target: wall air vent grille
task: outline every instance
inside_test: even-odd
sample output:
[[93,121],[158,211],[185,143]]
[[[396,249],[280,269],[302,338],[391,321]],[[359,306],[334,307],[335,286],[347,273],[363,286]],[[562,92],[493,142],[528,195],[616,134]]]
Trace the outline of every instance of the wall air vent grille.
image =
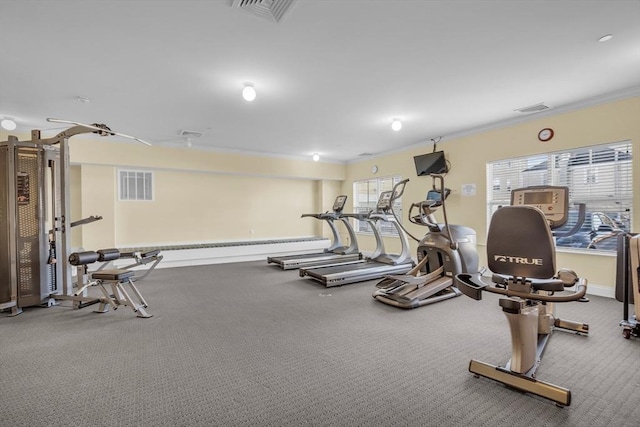
[[238,8],[263,18],[279,23],[297,0],[233,0],[232,7]]

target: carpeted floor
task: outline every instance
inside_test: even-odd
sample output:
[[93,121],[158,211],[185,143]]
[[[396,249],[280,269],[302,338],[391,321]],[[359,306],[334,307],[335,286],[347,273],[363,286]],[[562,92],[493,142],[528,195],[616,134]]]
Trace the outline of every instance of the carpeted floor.
[[510,341],[507,323],[493,294],[478,302],[464,296],[407,312],[372,300],[375,281],[329,289],[308,279],[299,278],[297,271],[282,271],[265,261],[157,270],[139,286],[154,317],[140,320],[126,307],[102,315],[63,306],[27,309],[16,318],[0,317],[0,426],[523,426],[637,426],[640,419],[640,339],[624,340],[621,333],[622,304],[614,300],[591,296],[591,302],[558,304],[558,317],[590,323],[590,337],[555,331],[538,372],[538,378],[571,389],[572,405],[563,409],[546,400],[512,390],[488,379],[473,377],[467,369],[470,358],[503,365],[510,357]]

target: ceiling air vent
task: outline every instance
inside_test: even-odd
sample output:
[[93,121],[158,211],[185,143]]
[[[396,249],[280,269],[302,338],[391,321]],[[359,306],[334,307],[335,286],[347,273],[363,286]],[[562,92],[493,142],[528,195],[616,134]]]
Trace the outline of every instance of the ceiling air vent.
[[180,136],[187,138],[198,138],[202,136],[204,134],[201,132],[186,130],[181,130],[179,133]]
[[550,107],[549,107],[543,103],[540,103],[526,107],[520,108],[513,111],[516,111],[522,113],[532,113],[539,112],[550,109]]
[[232,7],[238,8],[271,21],[279,22],[290,9],[297,0],[233,0]]
[[360,157],[372,156],[373,154],[368,152],[364,152],[357,155]]

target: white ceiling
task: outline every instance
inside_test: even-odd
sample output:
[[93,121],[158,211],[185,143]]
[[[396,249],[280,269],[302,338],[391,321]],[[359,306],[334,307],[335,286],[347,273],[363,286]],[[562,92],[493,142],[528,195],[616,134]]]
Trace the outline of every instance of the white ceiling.
[[[61,128],[43,120],[48,117],[109,125],[111,129],[163,145],[186,144],[178,134],[182,129],[204,133],[191,141],[193,149],[231,150],[306,158],[317,151],[325,161],[355,161],[361,153],[385,153],[443,137],[443,139],[528,117],[513,110],[543,102],[556,111],[640,92],[640,0],[473,1],[451,0],[298,0],[282,22],[272,22],[231,6],[232,0],[35,1],[31,0],[0,0],[0,116],[16,118],[20,130]],[[259,95],[252,104],[240,98],[243,82],[253,82]],[[402,118],[405,127],[397,133],[389,128],[392,117]],[[614,39],[599,44],[599,37],[613,33]],[[77,97],[88,97],[89,103],[78,102]]]

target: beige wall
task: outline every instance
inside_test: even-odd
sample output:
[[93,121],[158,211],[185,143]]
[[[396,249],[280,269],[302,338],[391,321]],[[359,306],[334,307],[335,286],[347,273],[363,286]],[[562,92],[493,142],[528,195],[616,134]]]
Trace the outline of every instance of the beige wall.
[[[81,166],[75,166],[70,168],[69,174],[70,182],[70,196],[71,200],[81,200]],[[74,251],[82,246],[82,238],[83,226],[72,227],[71,234],[71,245]],[[71,215],[72,221],[82,218],[82,211],[80,203],[73,203],[71,207]]]
[[80,204],[81,218],[85,218],[92,215],[102,216],[102,220],[82,226],[82,247],[86,250],[93,250],[116,247],[116,227],[117,221],[115,209],[116,188],[115,181],[116,173],[113,167],[100,165],[82,165],[80,176],[81,195],[80,200],[71,200],[72,206]]
[[[72,169],[73,216],[103,215],[104,220],[83,226],[80,232],[74,232],[73,242],[87,249],[116,246],[243,240],[330,234],[327,227],[312,219],[300,219],[300,214],[327,211],[338,194],[348,194],[347,211],[353,207],[353,181],[372,177],[371,165],[379,167],[378,177],[396,175],[410,178],[403,200],[405,213],[412,202],[422,200],[431,185],[431,178],[416,177],[412,156],[432,151],[430,142],[399,152],[347,165],[282,158],[199,151],[119,142],[114,139],[78,136],[71,139],[71,161],[78,166]],[[634,97],[578,110],[540,118],[532,115],[530,121],[458,138],[443,140],[439,145],[451,163],[451,170],[447,177],[447,185],[453,192],[447,201],[450,222],[471,227],[477,231],[482,264],[486,264],[484,249],[487,222],[486,213],[486,162],[507,158],[630,139],[634,149],[633,171],[636,183],[640,181],[640,97]],[[572,268],[595,284],[613,287],[615,274],[615,257],[608,255],[559,252],[558,265]],[[121,167],[153,171],[155,178],[155,199],[151,202],[121,202],[117,200],[117,170]],[[640,231],[640,188],[636,186],[632,223],[635,231]],[[555,137],[545,145],[537,140],[538,130],[549,126],[555,130]],[[374,239],[365,235],[358,239],[363,251],[374,250]],[[462,184],[476,184],[476,196],[461,196]],[[399,251],[398,239],[384,239],[387,250]],[[405,222],[410,232],[418,236],[424,235],[424,228]]]
[[[486,162],[507,158],[611,142],[630,140],[633,145],[633,173],[635,183],[640,183],[640,97],[636,97],[538,119],[533,116],[528,122],[444,141],[438,144],[438,149],[444,150],[452,168],[446,178],[446,185],[453,191],[447,201],[447,210],[449,221],[454,224],[462,224],[477,230],[481,264],[487,265],[484,246],[487,229],[486,206]],[[404,178],[410,178],[403,200],[404,210],[408,209],[411,203],[422,200],[431,184],[431,179],[426,177],[416,177],[412,156],[432,151],[432,143],[425,143],[423,147],[412,148],[406,151],[370,159],[349,166],[343,191],[351,191],[352,181],[371,177],[370,167],[375,164],[379,167],[378,177],[399,174]],[[612,287],[615,283],[615,257],[611,255],[569,253],[561,251],[557,257],[558,266],[571,268],[595,284]],[[640,231],[640,185],[635,185],[632,223],[635,232]],[[537,138],[538,131],[546,127],[554,128],[555,137],[548,143],[540,143]],[[475,184],[477,189],[476,196],[461,196],[462,184]],[[404,221],[410,232],[419,235],[424,234],[424,229]],[[386,242],[390,250],[398,250],[397,238],[395,242]],[[372,247],[373,238],[365,238],[362,245]],[[438,219],[442,220],[442,212],[437,212]]]
[[[71,162],[76,163],[72,187],[74,216],[102,215],[104,220],[83,226],[73,244],[88,249],[197,243],[330,235],[320,222],[311,218],[300,219],[301,214],[329,210],[341,187],[341,181],[346,173],[346,165],[279,158],[262,158],[231,153],[220,153],[119,143],[103,139],[82,139],[76,136],[70,143]],[[154,177],[154,197],[152,201],[119,201],[117,174],[120,168],[151,171]]]
[[292,159],[281,157],[265,157],[224,152],[214,152],[157,146],[150,147],[132,142],[118,142],[113,139],[88,137],[81,135],[70,139],[70,153],[72,163],[85,164],[96,164],[143,168],[157,170],[164,169],[175,171],[204,172],[245,176],[255,176],[257,181],[260,177],[278,177],[290,179],[317,180],[343,180],[346,175],[346,166],[341,164]]
[[144,245],[230,241],[307,236],[315,235],[315,219],[300,219],[300,215],[315,208],[314,180],[292,180],[223,175],[208,173],[175,172],[162,170],[154,172],[156,190],[154,200],[146,202],[132,201],[116,201],[115,215],[117,219],[116,234],[117,246],[124,247]]

